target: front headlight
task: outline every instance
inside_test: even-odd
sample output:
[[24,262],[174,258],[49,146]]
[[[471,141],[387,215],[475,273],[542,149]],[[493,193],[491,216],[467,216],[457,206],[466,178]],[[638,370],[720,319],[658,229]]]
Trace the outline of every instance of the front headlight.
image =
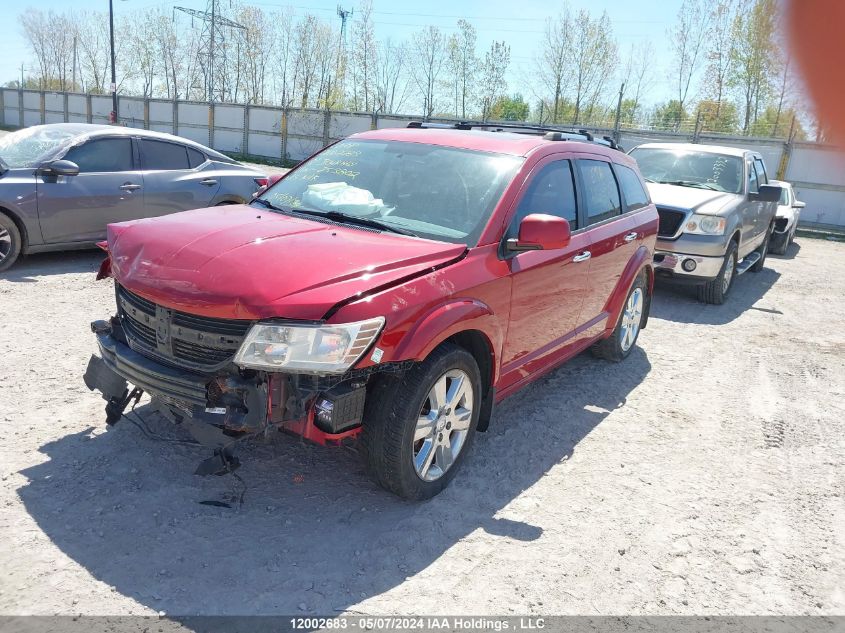
[[346,324],[302,325],[259,323],[252,326],[234,358],[234,362],[241,367],[263,370],[318,374],[341,374],[355,364],[379,334],[385,322],[383,316],[368,320]]
[[684,228],[685,233],[693,234],[716,235],[721,235],[725,233],[726,223],[726,219],[722,217],[693,214],[686,222]]

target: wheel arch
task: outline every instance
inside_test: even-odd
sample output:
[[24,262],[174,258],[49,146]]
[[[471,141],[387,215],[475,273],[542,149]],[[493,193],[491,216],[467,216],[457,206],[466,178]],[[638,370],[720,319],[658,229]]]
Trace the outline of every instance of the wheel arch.
[[629,292],[634,283],[641,273],[646,272],[647,276],[647,313],[641,329],[645,327],[650,309],[651,299],[653,292],[654,275],[651,264],[651,251],[642,245],[630,259],[606,305],[606,311],[609,315],[605,329],[605,337],[610,336],[614,330],[619,319]]
[[4,215],[10,219],[16,226],[21,236],[21,254],[25,254],[27,251],[29,243],[29,235],[25,224],[18,215],[6,207],[0,206],[0,214]]

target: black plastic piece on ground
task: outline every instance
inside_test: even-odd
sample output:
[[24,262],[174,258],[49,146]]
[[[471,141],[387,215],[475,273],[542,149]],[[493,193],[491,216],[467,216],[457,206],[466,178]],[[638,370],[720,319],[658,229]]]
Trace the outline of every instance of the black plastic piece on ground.
[[194,474],[202,476],[207,476],[211,475],[222,476],[233,472],[240,467],[240,460],[227,449],[216,449],[212,456],[201,462],[197,467]]

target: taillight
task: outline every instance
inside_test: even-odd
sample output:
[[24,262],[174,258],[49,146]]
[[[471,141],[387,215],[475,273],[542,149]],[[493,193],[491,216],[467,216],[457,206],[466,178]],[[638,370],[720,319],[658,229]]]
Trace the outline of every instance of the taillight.
[[269,179],[265,177],[260,177],[262,178],[254,178],[254,182],[260,187],[266,187],[269,183]]
[[102,250],[108,253],[109,251],[108,246],[108,242],[105,240],[101,241],[96,243],[97,248],[98,247]]

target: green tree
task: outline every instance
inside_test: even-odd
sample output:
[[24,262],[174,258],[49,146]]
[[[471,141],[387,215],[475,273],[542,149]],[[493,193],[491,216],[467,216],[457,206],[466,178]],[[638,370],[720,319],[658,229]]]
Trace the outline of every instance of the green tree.
[[721,102],[714,100],[703,100],[698,103],[696,110],[696,116],[700,126],[701,131],[725,133],[732,133],[736,132],[739,126],[739,117],[737,107],[735,103],[725,100]]
[[772,90],[772,77],[780,68],[775,68],[778,58],[778,51],[774,37],[777,14],[776,0],[746,0],[736,13],[732,30],[733,42],[729,80],[729,85],[737,91],[742,107],[743,133],[749,134],[757,119],[761,109],[768,100]]
[[666,130],[678,130],[682,122],[688,118],[687,112],[679,100],[673,99],[666,103],[659,105],[655,110],[653,118],[653,124],[657,129]]
[[511,97],[505,96],[501,96],[494,102],[490,108],[490,119],[500,121],[527,121],[531,112],[528,103],[525,102],[521,94],[516,94]]

